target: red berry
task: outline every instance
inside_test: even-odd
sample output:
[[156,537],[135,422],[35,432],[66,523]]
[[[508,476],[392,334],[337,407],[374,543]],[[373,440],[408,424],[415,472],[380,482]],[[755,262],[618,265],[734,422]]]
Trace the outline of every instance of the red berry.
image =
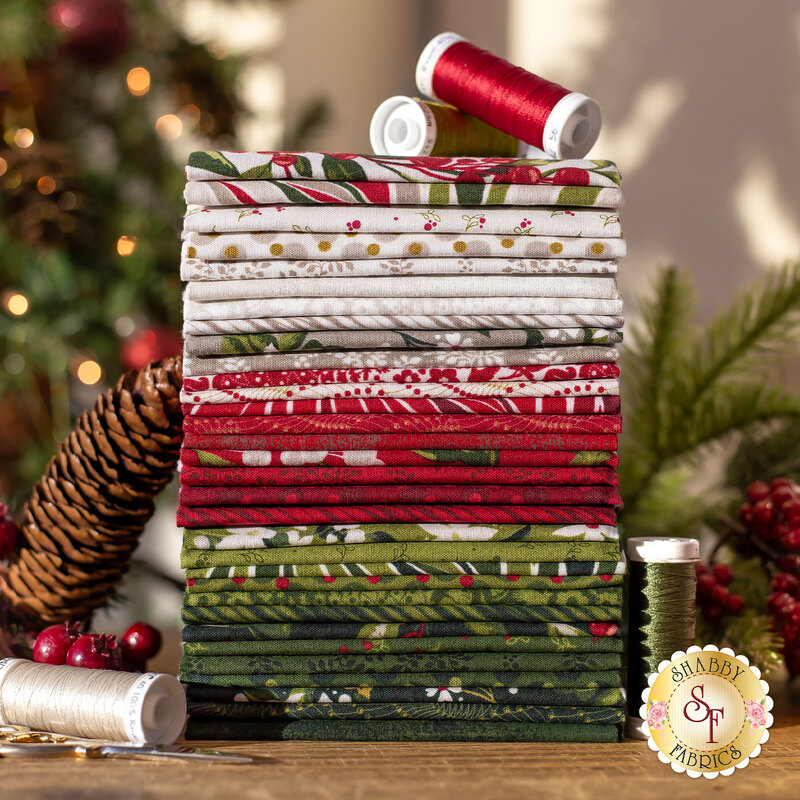
[[785,555],[778,558],[776,562],[778,566],[782,571],[795,575],[800,575],[800,556],[796,555]]
[[792,528],[785,531],[781,538],[781,542],[788,551],[796,551],[800,550],[800,527]]
[[698,577],[707,573],[708,569],[706,565],[702,562],[698,561],[696,564],[696,573]]
[[753,515],[752,504],[746,503],[741,505],[738,514],[740,521],[747,525],[751,523],[753,519]]
[[800,585],[800,580],[794,575],[788,573],[780,572],[775,575],[771,582],[772,589],[776,592],[789,593],[793,593]]
[[703,609],[703,614],[709,622],[714,624],[718,623],[722,619],[723,613],[721,608],[716,606]]
[[770,490],[766,483],[759,481],[755,481],[748,486],[746,492],[747,497],[750,503],[755,503],[768,497],[770,492]]
[[734,576],[733,571],[729,565],[725,564],[718,564],[713,567],[713,575],[716,580],[717,581],[727,587],[732,581]]
[[793,487],[794,485],[791,479],[784,477],[779,477],[772,480],[769,486],[770,492],[774,492],[778,488],[784,486]]
[[766,603],[768,610],[776,616],[782,616],[786,608],[793,603],[793,599],[789,593],[775,591],[771,594],[767,600]]
[[82,634],[70,648],[67,654],[66,663],[71,666],[81,667],[90,669],[121,670],[121,654],[114,635],[96,634]]
[[699,597],[706,598],[710,596],[712,591],[717,584],[713,576],[706,574],[698,577],[697,584],[697,593]]
[[728,599],[727,604],[727,610],[731,615],[736,616],[740,615],[744,608],[744,602],[742,597],[735,594],[731,594]]
[[721,584],[716,584],[711,591],[711,599],[722,608],[726,607],[730,596],[729,590]]
[[752,514],[753,512],[753,519],[756,524],[763,526],[767,526],[771,523],[773,516],[773,505],[771,500],[762,500],[753,505]]
[[70,648],[79,637],[78,624],[68,622],[63,624],[50,626],[42,630],[36,638],[33,649],[33,662],[60,665],[66,664],[67,654]]
[[17,545],[18,535],[18,529],[15,523],[9,514],[8,506],[4,503],[0,502],[0,559],[7,559],[15,550]]
[[137,622],[126,631],[122,638],[122,649],[126,657],[130,660],[140,662],[145,662],[157,654],[161,647],[162,641],[161,633],[154,627],[144,622]]
[[781,510],[787,522],[791,525],[796,525],[800,524],[800,499],[794,497],[785,503],[784,503]]
[[780,486],[771,492],[770,499],[776,507],[781,507],[788,502],[792,501],[796,496],[794,491],[789,486]]

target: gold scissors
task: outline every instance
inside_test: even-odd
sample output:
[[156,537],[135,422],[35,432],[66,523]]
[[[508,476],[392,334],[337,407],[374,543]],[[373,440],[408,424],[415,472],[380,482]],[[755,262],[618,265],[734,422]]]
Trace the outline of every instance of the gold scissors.
[[202,761],[230,764],[253,763],[253,757],[224,753],[217,750],[180,745],[144,745],[76,737],[49,732],[32,730],[24,726],[12,725],[0,725],[0,757],[40,758],[61,757],[142,759]]

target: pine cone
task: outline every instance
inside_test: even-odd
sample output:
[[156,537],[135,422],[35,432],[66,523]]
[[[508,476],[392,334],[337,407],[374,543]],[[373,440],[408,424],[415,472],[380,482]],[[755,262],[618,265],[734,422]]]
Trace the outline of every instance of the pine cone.
[[153,497],[172,479],[182,440],[180,394],[183,361],[171,357],[124,376],[82,415],[49,464],[44,477],[35,485],[32,497],[24,510],[20,546],[0,580],[0,597],[19,624],[36,629],[61,621],[86,619],[108,599],[127,570],[144,526],[154,511]]

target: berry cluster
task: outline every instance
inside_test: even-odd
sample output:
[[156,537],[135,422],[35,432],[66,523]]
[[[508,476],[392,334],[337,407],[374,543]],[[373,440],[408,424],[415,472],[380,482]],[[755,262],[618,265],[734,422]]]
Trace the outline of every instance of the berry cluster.
[[747,490],[748,502],[740,507],[739,517],[746,530],[749,545],[757,551],[772,573],[771,587],[773,591],[766,603],[767,609],[773,619],[773,628],[784,640],[783,653],[788,670],[793,675],[800,674],[800,487],[787,478],[777,478],[768,485],[760,481],[752,483]]
[[153,657],[161,648],[161,635],[157,629],[145,623],[135,623],[124,634],[120,646],[114,635],[85,633],[79,633],[78,623],[68,622],[61,625],[53,625],[41,631],[34,642],[33,657],[34,662],[107,670],[143,672],[147,660]]
[[729,587],[734,577],[733,569],[726,564],[706,565],[698,562],[697,567],[697,605],[704,617],[710,622],[715,624],[720,622],[725,616],[738,616],[743,612],[744,602],[741,596],[730,592]]

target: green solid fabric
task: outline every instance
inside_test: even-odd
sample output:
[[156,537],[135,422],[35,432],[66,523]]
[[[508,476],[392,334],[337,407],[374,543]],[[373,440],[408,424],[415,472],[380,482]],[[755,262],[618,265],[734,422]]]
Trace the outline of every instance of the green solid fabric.
[[566,652],[585,653],[622,653],[623,643],[621,639],[608,637],[568,636],[555,637],[505,636],[456,636],[446,637],[363,639],[315,639],[256,641],[218,641],[184,642],[183,647],[184,656],[334,655],[353,653],[465,653],[498,652],[562,653]]
[[188,674],[222,674],[237,675],[268,674],[273,675],[315,673],[383,673],[387,674],[421,672],[538,672],[615,670],[621,668],[621,655],[617,653],[553,653],[549,652],[426,654],[422,653],[400,654],[365,653],[357,653],[328,656],[287,655],[283,656],[183,656],[180,663],[181,672]]
[[285,721],[261,720],[235,720],[189,717],[186,730],[186,740],[229,739],[347,741],[418,741],[545,742],[617,742],[621,736],[620,725],[596,725],[549,723],[530,723],[434,720],[386,720],[364,721],[330,720],[299,720]]

